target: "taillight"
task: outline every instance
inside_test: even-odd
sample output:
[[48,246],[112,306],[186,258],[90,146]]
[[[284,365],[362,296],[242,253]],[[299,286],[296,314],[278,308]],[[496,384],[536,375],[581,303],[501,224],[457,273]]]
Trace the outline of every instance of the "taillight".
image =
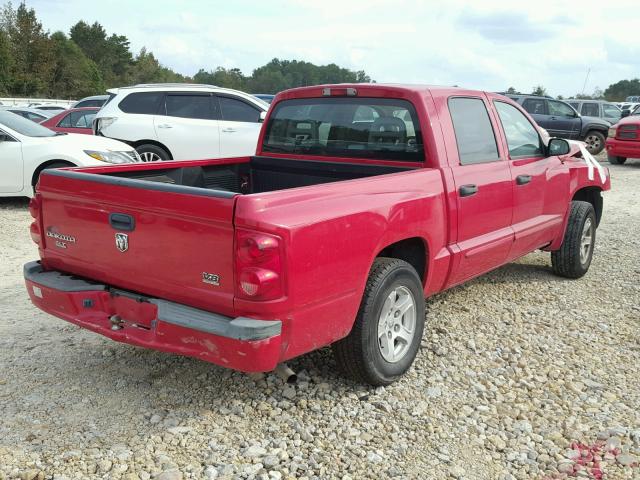
[[29,203],[29,213],[34,219],[30,226],[30,234],[32,239],[38,246],[41,242],[41,233],[39,223],[39,219],[41,206],[40,195],[36,193]]
[[272,300],[284,296],[283,278],[281,278],[282,268],[282,249],[281,240],[276,236],[239,229],[236,233],[236,296],[251,300]]

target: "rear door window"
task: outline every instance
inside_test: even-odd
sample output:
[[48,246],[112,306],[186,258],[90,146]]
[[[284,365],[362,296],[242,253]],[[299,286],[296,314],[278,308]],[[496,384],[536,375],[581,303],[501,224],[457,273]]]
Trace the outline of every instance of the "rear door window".
[[528,113],[533,114],[538,114],[543,115],[547,114],[546,103],[545,99],[531,98],[526,98],[523,103],[523,107]]
[[576,115],[575,111],[568,105],[562,102],[553,100],[548,100],[549,115],[565,117],[575,117]]
[[263,152],[299,153],[307,155],[360,158],[417,162],[424,161],[424,149],[417,114],[412,104],[406,100],[378,98],[356,98],[335,97],[286,100],[278,103],[270,116],[263,145]]
[[599,106],[597,103],[589,102],[584,102],[581,108],[581,114],[587,116],[599,117]]
[[260,110],[241,100],[230,97],[220,96],[218,98],[220,106],[222,120],[229,121],[243,122],[260,123]]
[[487,109],[483,100],[479,98],[453,97],[448,102],[458,149],[460,164],[465,165],[491,162],[499,160],[497,144]]
[[164,96],[164,92],[135,92],[137,93],[132,93],[126,96],[118,105],[121,110],[126,113],[137,114],[147,114],[154,115],[158,113],[161,101]]
[[211,95],[207,94],[193,94],[167,93],[165,100],[165,114],[169,116],[194,119],[214,119],[212,108],[212,104]]

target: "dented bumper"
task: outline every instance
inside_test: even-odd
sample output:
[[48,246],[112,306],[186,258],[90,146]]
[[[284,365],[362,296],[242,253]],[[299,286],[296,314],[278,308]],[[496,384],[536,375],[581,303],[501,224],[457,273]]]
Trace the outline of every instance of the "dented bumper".
[[281,322],[277,320],[260,320],[241,317],[232,318],[168,301],[121,290],[55,271],[44,271],[39,262],[31,262],[24,265],[24,275],[28,293],[34,305],[46,312],[77,325],[117,341],[152,349],[194,357],[229,368],[247,372],[272,371],[279,362],[281,352]]

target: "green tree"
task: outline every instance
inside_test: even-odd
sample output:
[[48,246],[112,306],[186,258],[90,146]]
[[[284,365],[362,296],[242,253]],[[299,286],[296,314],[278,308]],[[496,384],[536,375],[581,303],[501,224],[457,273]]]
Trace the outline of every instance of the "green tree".
[[9,39],[9,47],[10,55],[13,61],[10,67],[9,91],[13,94],[26,96],[41,95],[48,90],[48,79],[53,67],[51,52],[52,43],[47,32],[43,29],[42,24],[38,22],[34,9],[28,9],[23,2],[15,10],[10,3],[4,7],[2,15],[2,26]]
[[215,71],[207,72],[201,69],[193,77],[194,82],[199,83],[215,85],[221,87],[241,90],[245,90],[246,88],[247,79],[238,68],[226,69],[222,67],[218,67]]
[[184,82],[186,78],[161,65],[155,57],[152,52],[148,52],[146,48],[142,48],[140,52],[136,57],[133,63],[131,71],[129,76],[131,84],[148,83],[175,83]]
[[506,91],[507,94],[516,94],[518,93],[517,90],[513,87],[509,87]]
[[548,95],[547,91],[545,87],[541,85],[539,85],[534,87],[532,93],[533,95],[546,96]]
[[640,79],[637,78],[629,80],[621,80],[608,86],[603,93],[605,98],[610,101],[624,101],[627,96],[640,95]]
[[10,88],[11,70],[12,63],[11,52],[11,47],[9,39],[6,33],[0,29],[0,94],[5,95],[9,92]]
[[105,89],[100,71],[93,61],[89,59],[77,45],[62,32],[57,32],[52,35],[54,64],[49,87],[49,96],[65,98],[74,98],[86,96],[101,92]]

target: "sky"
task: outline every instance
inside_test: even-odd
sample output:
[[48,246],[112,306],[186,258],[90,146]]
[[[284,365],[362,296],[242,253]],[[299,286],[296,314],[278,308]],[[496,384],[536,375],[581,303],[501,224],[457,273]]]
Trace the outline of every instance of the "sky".
[[596,87],[603,89],[619,80],[640,77],[640,11],[637,0],[594,1],[588,0],[537,0],[528,2],[488,0],[421,1],[417,0],[244,0],[208,1],[118,0],[98,1],[76,0],[26,0],[27,6],[34,8],[45,29],[67,31],[76,21],[99,22],[108,32],[128,36],[134,53],[144,47],[152,51],[162,64],[182,74],[193,75],[201,68],[207,70],[238,67],[246,74],[274,58],[303,60],[319,64],[334,63],[353,70],[364,70],[378,82],[435,84],[498,91],[513,87],[522,92],[530,92],[534,86],[543,85],[550,94],[568,96],[583,92],[592,93]]

